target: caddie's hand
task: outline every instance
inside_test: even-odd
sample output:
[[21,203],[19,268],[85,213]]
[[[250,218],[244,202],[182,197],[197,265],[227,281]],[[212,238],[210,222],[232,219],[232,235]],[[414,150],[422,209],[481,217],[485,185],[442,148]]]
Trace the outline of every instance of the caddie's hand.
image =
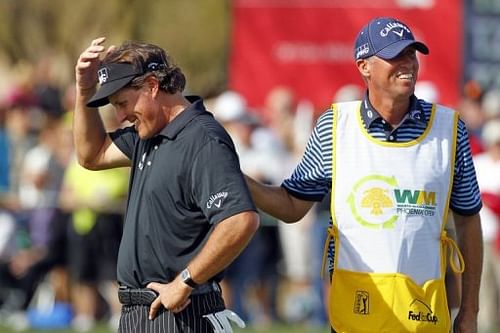
[[164,284],[153,282],[149,283],[146,287],[154,290],[160,294],[150,306],[149,319],[151,320],[155,318],[156,314],[162,305],[168,310],[174,313],[178,313],[184,310],[191,302],[189,295],[191,294],[192,288],[188,286],[178,279],[176,279],[170,283]]
[[231,325],[231,321],[235,323],[239,328],[245,328],[246,326],[243,320],[234,312],[226,309],[222,311],[205,315],[203,317],[209,320],[213,328],[215,333],[233,333],[232,327]]
[[[106,38],[104,37],[99,37],[92,41],[89,47],[83,51],[78,59],[75,69],[76,83],[78,88],[82,91],[94,89],[98,81],[97,76],[97,70],[101,63],[100,56],[105,50],[105,48],[102,44],[105,42]],[[115,47],[112,46],[108,48],[107,52],[109,52]]]

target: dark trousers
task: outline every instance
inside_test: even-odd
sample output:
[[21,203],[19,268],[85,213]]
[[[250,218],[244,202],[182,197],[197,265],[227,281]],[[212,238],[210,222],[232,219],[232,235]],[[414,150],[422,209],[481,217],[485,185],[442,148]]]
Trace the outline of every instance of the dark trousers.
[[162,308],[153,320],[148,320],[149,311],[150,307],[146,305],[137,305],[123,306],[120,321],[118,333],[156,333],[160,332],[165,333],[213,333],[214,331],[208,319],[204,318],[203,315],[224,310],[225,306],[222,296],[219,292],[209,292],[209,293],[191,296],[191,302],[186,309],[179,313],[175,314]]

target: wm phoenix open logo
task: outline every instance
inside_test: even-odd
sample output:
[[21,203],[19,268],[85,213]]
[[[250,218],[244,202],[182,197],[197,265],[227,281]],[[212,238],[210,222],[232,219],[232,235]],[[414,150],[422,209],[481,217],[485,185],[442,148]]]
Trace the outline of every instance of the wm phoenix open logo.
[[369,313],[369,296],[368,292],[357,290],[355,294],[354,306],[353,311],[355,314],[368,315]]
[[352,213],[357,222],[366,227],[373,228],[394,228],[398,217],[392,208],[395,206],[391,193],[393,188],[397,187],[397,180],[393,177],[387,177],[379,175],[371,175],[362,178],[354,184],[353,188],[347,199],[349,205]]
[[383,215],[383,208],[389,208],[394,207],[391,198],[386,194],[388,191],[382,188],[374,187],[364,191],[364,196],[361,202],[361,207],[366,208],[370,208],[370,213],[373,215]]
[[347,198],[347,202],[351,210],[352,215],[357,222],[365,227],[391,229],[395,227],[397,221],[400,216],[434,216],[437,204],[437,192],[418,189],[401,188],[398,183],[395,177],[390,177],[379,175],[370,175],[360,179],[355,183],[351,192]]

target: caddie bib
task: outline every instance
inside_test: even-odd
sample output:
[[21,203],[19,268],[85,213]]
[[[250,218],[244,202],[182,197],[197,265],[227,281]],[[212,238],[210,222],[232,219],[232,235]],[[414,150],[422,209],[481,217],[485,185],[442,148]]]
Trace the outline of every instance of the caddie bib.
[[458,272],[463,271],[463,260],[454,241],[447,237],[444,228],[447,217],[453,177],[458,117],[454,111],[434,104],[427,128],[422,135],[415,140],[402,143],[384,142],[371,137],[363,126],[360,113],[360,102],[334,104],[332,194],[331,208],[333,227],[329,229],[329,235],[335,239],[334,268],[329,298],[329,315],[332,326],[338,332],[358,333],[405,332],[449,332],[450,322],[444,280],[446,265],[445,255],[447,249],[460,260],[460,268],[456,268],[452,259],[452,268]]

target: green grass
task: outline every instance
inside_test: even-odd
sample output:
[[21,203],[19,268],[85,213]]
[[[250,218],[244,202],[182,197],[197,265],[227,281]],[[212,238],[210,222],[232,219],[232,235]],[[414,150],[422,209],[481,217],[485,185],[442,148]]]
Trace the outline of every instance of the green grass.
[[314,329],[311,327],[303,325],[290,326],[288,325],[273,325],[272,327],[255,329],[250,328],[242,329],[235,329],[235,333],[261,333],[265,332],[274,333],[330,333],[330,330],[328,328],[322,329]]
[[[268,328],[258,328],[235,329],[235,333],[301,333],[329,333],[329,330],[327,328],[323,329],[314,329],[310,327],[306,326],[298,325],[294,326],[284,325],[275,325]],[[42,333],[46,332],[63,333],[77,333],[72,330],[59,330],[55,331],[51,330],[27,330],[21,332],[26,333]],[[91,332],[93,333],[113,333],[105,326],[99,326]],[[0,324],[0,332],[5,333],[16,333],[20,332],[5,327]]]
[[[330,332],[327,328],[323,329],[314,329],[310,327],[303,325],[297,325],[293,326],[287,325],[273,325],[272,327],[266,328],[258,328],[235,329],[234,333],[328,333]],[[46,332],[55,333],[77,333],[72,330],[56,330],[58,331],[50,330],[26,330],[22,333],[48,333]],[[113,333],[106,326],[102,325],[93,330],[92,333]],[[20,332],[5,327],[0,324],[0,332],[5,333],[18,333]],[[500,330],[489,332],[492,333],[500,333]]]

